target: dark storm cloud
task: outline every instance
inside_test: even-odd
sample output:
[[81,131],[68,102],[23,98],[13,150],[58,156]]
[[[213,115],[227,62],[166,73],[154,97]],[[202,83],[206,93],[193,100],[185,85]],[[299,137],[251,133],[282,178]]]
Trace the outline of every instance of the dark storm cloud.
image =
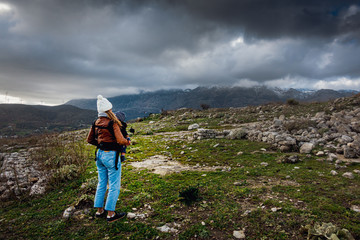
[[136,92],[140,90],[154,90],[163,88],[192,87],[200,85],[235,84],[253,82],[262,83],[281,81],[285,79],[306,79],[307,84],[322,80],[331,81],[344,77],[355,83],[360,81],[360,74],[358,64],[360,60],[360,4],[356,1],[337,0],[321,1],[297,0],[217,0],[191,0],[175,1],[167,0],[83,0],[79,1],[65,0],[46,0],[34,1],[16,0],[10,1],[0,0],[0,81],[3,91],[7,91],[23,98],[52,98],[54,103],[64,99],[96,96],[99,92],[105,95],[116,95]]
[[287,1],[289,0],[276,0],[272,1],[262,0],[256,0],[238,1],[234,0],[216,1],[210,1],[203,0],[199,1],[187,1],[187,7],[193,12],[209,20],[213,20],[226,26],[239,27],[244,29],[245,33],[252,37],[265,37],[276,38],[284,36],[297,37],[334,37],[342,34],[355,32],[359,31],[357,18],[359,17],[359,12],[354,16],[344,17],[349,6],[358,2],[356,1],[337,0],[329,1],[298,0]]
[[360,12],[349,15],[349,6],[355,5],[359,5],[359,2],[354,0],[324,0],[320,1],[308,0],[223,0],[211,1],[213,0],[185,0],[181,1],[161,0],[134,1],[105,1],[104,4],[113,4],[116,6],[126,6],[133,11],[148,7],[155,7],[159,9],[177,9],[189,16],[199,24],[208,23],[212,23],[214,27],[219,27],[232,28],[244,31],[249,37],[270,38],[276,38],[286,36],[295,37],[323,37],[327,38],[350,33],[359,33],[359,24]]

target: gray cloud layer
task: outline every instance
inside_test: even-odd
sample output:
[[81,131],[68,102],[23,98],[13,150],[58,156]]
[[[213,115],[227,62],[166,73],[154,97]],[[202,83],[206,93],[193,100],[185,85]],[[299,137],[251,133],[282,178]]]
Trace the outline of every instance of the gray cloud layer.
[[48,0],[30,1],[22,0],[8,1],[0,0],[0,76],[1,90],[29,101],[43,101],[51,103],[57,103],[74,98],[93,97],[100,93],[106,96],[125,94],[145,90],[194,87],[200,85],[214,85],[218,84],[247,86],[259,83],[283,87],[322,87],[360,89],[360,5],[358,1],[336,0],[319,1],[301,0],[216,0],[178,0],[118,0],[87,0],[78,1],[62,0]]

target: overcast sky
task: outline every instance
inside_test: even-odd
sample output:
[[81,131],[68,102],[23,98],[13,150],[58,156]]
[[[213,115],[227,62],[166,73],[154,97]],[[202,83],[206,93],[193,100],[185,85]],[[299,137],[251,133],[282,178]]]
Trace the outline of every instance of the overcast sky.
[[360,90],[360,1],[333,0],[147,0],[0,0],[0,102],[12,102],[58,104],[77,98],[95,98],[99,93],[107,97],[161,89],[184,88],[194,88],[198,86],[253,86],[259,84],[282,88],[345,89]]

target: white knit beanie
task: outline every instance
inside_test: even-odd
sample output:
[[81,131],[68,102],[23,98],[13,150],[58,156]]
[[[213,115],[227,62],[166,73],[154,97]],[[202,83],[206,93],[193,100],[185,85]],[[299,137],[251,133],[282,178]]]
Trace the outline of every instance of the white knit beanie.
[[101,95],[98,95],[97,98],[97,109],[99,113],[103,113],[111,109],[112,109],[112,104],[105,98]]

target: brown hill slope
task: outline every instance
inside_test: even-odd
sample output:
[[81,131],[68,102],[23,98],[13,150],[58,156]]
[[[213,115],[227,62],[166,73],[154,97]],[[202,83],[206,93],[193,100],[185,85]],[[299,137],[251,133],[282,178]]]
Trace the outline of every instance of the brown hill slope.
[[20,104],[0,104],[0,136],[29,135],[35,133],[40,133],[47,132],[79,129],[92,123],[96,116],[96,111],[82,109],[68,105],[62,105],[50,107],[51,106],[24,105]]

